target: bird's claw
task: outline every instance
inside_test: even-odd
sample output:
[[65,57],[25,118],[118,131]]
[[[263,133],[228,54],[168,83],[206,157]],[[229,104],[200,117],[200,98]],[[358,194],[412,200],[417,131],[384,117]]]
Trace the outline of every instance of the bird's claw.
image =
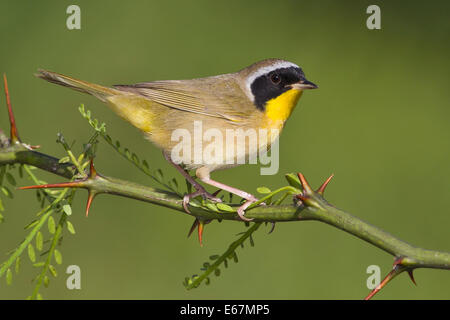
[[202,199],[207,199],[212,201],[216,203],[218,202],[222,202],[222,199],[219,198],[215,196],[217,192],[213,194],[208,193],[205,189],[200,189],[190,194],[186,194],[183,198],[183,207],[187,213],[191,213],[188,208],[188,203],[189,205],[190,200],[198,196],[202,196],[204,198]]
[[[210,200],[216,203],[218,202],[222,202],[222,199],[216,197],[220,189],[213,194],[209,193],[204,189],[202,188],[190,194],[186,194],[183,198],[183,207],[187,213],[191,214],[191,213],[188,207],[190,200],[198,196],[202,196],[205,200],[206,199]],[[245,217],[245,210],[259,199],[255,198],[257,197],[251,196],[237,209],[237,213],[239,217],[242,221],[250,222],[255,219],[249,218]],[[260,205],[267,205],[263,201]]]
[[[243,204],[237,209],[237,212],[241,220],[249,222],[250,221],[255,220],[252,218],[246,218],[245,215],[245,211],[247,208],[258,200],[256,197],[252,196]],[[265,203],[261,203],[261,205],[265,205]]]

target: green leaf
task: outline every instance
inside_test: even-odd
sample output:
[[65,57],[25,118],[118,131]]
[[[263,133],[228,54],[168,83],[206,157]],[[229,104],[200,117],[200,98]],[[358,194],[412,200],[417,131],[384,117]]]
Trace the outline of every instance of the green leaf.
[[57,277],[57,272],[53,265],[49,265],[49,270],[51,274],[55,277]]
[[289,184],[290,185],[300,190],[302,190],[301,184],[297,175],[292,173],[288,173],[290,174],[286,174],[285,177],[287,181]]
[[64,212],[69,216],[72,214],[72,209],[70,205],[69,204],[65,204],[64,206],[63,204],[63,208],[62,206]]
[[200,207],[201,205],[197,199],[194,199],[189,202],[189,206],[196,207]]
[[220,212],[219,211],[217,208],[216,204],[208,202],[205,206],[212,211],[216,212]]
[[235,209],[234,209],[230,206],[226,204],[222,203],[217,203],[216,205],[218,209],[226,212],[235,212]]
[[70,157],[68,156],[66,156],[60,159],[59,160],[58,162],[61,163],[66,163],[70,162]]
[[160,182],[163,181],[163,174],[161,169],[157,169],[155,173],[155,175],[156,179]]
[[178,183],[176,179],[174,178],[168,182],[170,188],[171,187],[173,190],[178,191]]
[[46,275],[44,278],[44,285],[47,289],[50,282],[50,280]]
[[208,258],[211,260],[216,260],[221,256],[217,255],[212,255]]
[[32,244],[30,243],[28,246],[28,255],[32,263],[33,261],[33,264],[36,260],[36,257],[34,248]]
[[217,268],[214,270],[214,272],[217,277],[220,276],[221,271],[219,270],[221,269]]
[[62,256],[59,250],[55,249],[54,252],[54,257],[57,264],[62,264]]
[[43,236],[41,232],[42,231],[39,231],[36,236],[36,247],[38,251],[42,251],[43,247]]
[[11,285],[12,283],[12,272],[10,268],[8,268],[6,275],[6,281],[7,285]]
[[51,215],[48,220],[48,229],[51,234],[54,234],[56,230],[56,227],[54,219]]
[[39,268],[44,266],[45,264],[45,262],[36,262],[38,263],[34,263],[33,266],[34,267]]
[[49,281],[50,281],[48,276],[45,276],[43,280],[44,286],[47,287],[49,286]]
[[6,186],[2,186],[1,189],[2,192],[8,197],[12,199],[14,198],[14,197],[11,191]]
[[131,156],[132,161],[136,164],[139,165],[140,163],[140,161],[138,157],[135,153],[132,153]]
[[267,194],[271,192],[271,190],[269,188],[265,187],[259,187],[256,189],[258,193],[263,194]]
[[1,197],[0,200],[0,212],[5,210],[4,209],[3,203]]
[[11,175],[8,171],[5,176],[7,180],[11,185],[16,186],[16,181],[12,175],[12,173]]
[[4,217],[0,212],[0,222],[1,224],[4,220]]
[[78,109],[80,113],[84,116],[85,112],[84,104],[80,104],[79,108]]
[[39,292],[36,297],[37,300],[43,300],[43,297]]
[[127,159],[132,161],[131,154],[130,150],[127,148],[125,148],[124,151],[124,153]]
[[145,169],[149,170],[149,166],[146,160],[144,160],[142,161],[142,165]]
[[192,189],[192,186],[190,182],[186,179],[185,180],[187,191],[188,194],[191,193]]
[[68,231],[72,234],[75,234],[75,230],[73,225],[70,221],[66,221]]
[[40,222],[38,221],[40,220],[34,220],[32,221],[27,225],[23,228],[26,229],[24,230],[29,229],[33,227]]

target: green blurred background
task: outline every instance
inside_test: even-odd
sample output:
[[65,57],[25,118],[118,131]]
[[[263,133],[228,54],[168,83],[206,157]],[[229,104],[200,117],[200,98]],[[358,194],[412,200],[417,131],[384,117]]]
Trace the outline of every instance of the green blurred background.
[[[450,35],[449,2],[397,1],[194,1],[7,1],[0,2],[0,72],[6,72],[21,137],[26,143],[42,145],[41,151],[58,157],[65,156],[61,146],[55,143],[56,133],[61,131],[69,141],[76,140],[76,152],[93,132],[76,108],[82,103],[107,124],[108,132],[149,162],[153,168],[162,168],[166,175],[180,177],[164,160],[159,150],[146,141],[136,129],[124,122],[94,98],[38,80],[33,75],[37,68],[44,68],[105,85],[167,79],[186,79],[236,71],[260,59],[275,57],[293,61],[302,67],[308,79],[318,84],[321,89],[305,93],[282,135],[279,175],[260,176],[258,166],[245,166],[212,174],[216,179],[251,192],[262,185],[274,188],[285,185],[284,173],[301,171],[315,187],[333,172],[336,176],[327,193],[330,202],[415,245],[431,249],[450,250],[448,194],[450,187],[449,33]],[[393,260],[391,256],[358,239],[327,225],[315,222],[278,224],[273,234],[267,235],[268,228],[261,228],[255,235],[256,246],[237,250],[240,260],[223,271],[219,278],[212,276],[210,285],[186,292],[182,284],[184,277],[194,275],[211,254],[221,254],[245,227],[235,222],[212,223],[206,227],[204,248],[198,245],[196,237],[185,239],[193,218],[160,207],[119,197],[103,195],[95,199],[89,218],[84,218],[85,192],[79,191],[71,219],[77,232],[75,236],[66,235],[62,246],[63,264],[57,267],[59,274],[41,294],[48,299],[359,299],[368,293],[366,267],[379,264],[383,275],[390,270]],[[442,270],[419,269],[415,272],[418,288],[403,274],[376,297],[387,299],[450,299],[450,273]],[[0,225],[0,251],[3,257],[24,238],[23,226],[31,220],[38,208],[33,192],[16,191],[14,200],[5,201],[5,223]],[[96,167],[103,174],[151,185],[152,182],[105,144],[100,143]],[[31,279],[36,273],[24,255],[22,270],[9,288],[0,278],[0,299],[25,298],[32,292]],[[80,265],[83,289],[70,291],[65,286],[65,268],[72,264]],[[66,6],[76,3],[81,7],[81,30],[66,29]],[[381,6],[382,30],[368,30],[366,9],[371,3]],[[6,108],[1,107],[0,128],[8,129]],[[53,182],[62,180],[42,172],[41,177]],[[19,185],[30,185],[28,180],[19,180]]]

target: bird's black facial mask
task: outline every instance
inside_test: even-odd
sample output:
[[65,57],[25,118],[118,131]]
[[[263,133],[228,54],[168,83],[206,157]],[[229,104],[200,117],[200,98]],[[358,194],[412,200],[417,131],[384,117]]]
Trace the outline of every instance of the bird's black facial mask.
[[280,68],[269,72],[260,76],[254,80],[250,87],[254,98],[254,104],[259,110],[264,111],[266,102],[274,98],[291,89],[290,85],[305,79],[303,71],[299,68],[295,67],[290,67],[286,68]]

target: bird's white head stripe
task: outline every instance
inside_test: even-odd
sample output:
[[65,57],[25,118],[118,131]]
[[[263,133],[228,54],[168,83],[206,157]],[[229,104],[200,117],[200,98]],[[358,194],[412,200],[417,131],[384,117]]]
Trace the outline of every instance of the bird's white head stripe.
[[247,93],[249,93],[253,101],[253,96],[251,92],[251,86],[255,79],[256,79],[262,75],[266,74],[272,71],[283,68],[291,68],[289,67],[299,68],[299,66],[293,63],[286,61],[280,61],[267,66],[260,68],[256,70],[247,77],[246,81],[246,85]]

